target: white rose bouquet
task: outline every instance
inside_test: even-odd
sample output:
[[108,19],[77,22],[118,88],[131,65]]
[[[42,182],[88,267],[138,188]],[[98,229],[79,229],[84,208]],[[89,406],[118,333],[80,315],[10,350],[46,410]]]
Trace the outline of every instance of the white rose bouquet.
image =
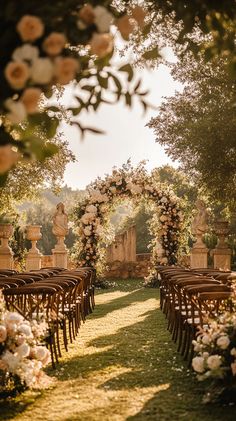
[[216,321],[212,321],[207,328],[201,329],[197,339],[193,341],[194,350],[196,354],[192,361],[192,366],[197,375],[199,381],[213,380],[206,396],[206,401],[217,399],[226,400],[230,402],[236,402],[236,314],[225,314],[220,316]]
[[47,387],[51,384],[51,380],[42,370],[50,361],[50,353],[47,348],[43,344],[43,339],[47,336],[48,326],[44,321],[38,322],[35,320],[30,322],[25,320],[23,316],[16,312],[10,312],[5,309],[4,300],[0,293],[0,386],[0,397],[5,397],[12,393],[21,391],[26,388],[39,389]]

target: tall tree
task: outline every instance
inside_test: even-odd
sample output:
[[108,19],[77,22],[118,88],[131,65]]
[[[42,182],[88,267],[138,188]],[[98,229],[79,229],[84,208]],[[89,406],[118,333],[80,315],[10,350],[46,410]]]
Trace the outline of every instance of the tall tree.
[[156,141],[165,147],[167,154],[174,160],[178,160],[186,173],[215,200],[223,201],[234,207],[236,199],[235,195],[236,181],[236,118],[235,112],[236,96],[236,88],[235,81],[229,75],[225,67],[225,61],[218,61],[207,65],[201,60],[193,63],[191,56],[187,56],[184,61],[178,64],[173,71],[174,76],[185,83],[184,91],[166,99],[160,107],[158,116],[150,120],[149,127],[153,129],[156,136]]

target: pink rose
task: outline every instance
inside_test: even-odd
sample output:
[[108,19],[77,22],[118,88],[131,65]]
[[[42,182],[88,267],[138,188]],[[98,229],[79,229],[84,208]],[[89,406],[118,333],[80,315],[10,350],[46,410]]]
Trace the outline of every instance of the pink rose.
[[23,89],[26,83],[29,78],[30,74],[29,68],[27,64],[23,62],[9,62],[5,69],[5,76],[8,82],[13,89]]
[[146,13],[143,9],[143,8],[137,5],[137,6],[134,7],[131,12],[132,14],[133,19],[135,19],[141,29],[145,26],[145,22]]
[[55,56],[61,53],[61,52],[64,48],[66,44],[66,38],[64,34],[57,32],[53,32],[44,40],[43,44],[43,48],[46,53],[51,56]]
[[55,70],[56,82],[62,85],[66,85],[67,84],[75,78],[76,74],[79,69],[79,65],[77,60],[73,58],[69,57],[62,58],[60,57],[55,63]]
[[90,25],[94,23],[95,17],[95,15],[93,7],[89,4],[88,4],[84,6],[83,6],[79,12],[79,17],[86,25]]
[[16,163],[19,158],[19,156],[18,152],[13,151],[12,146],[8,144],[9,145],[0,146],[0,174],[4,174],[5,173]]
[[5,341],[7,337],[7,331],[5,326],[1,325],[0,326],[0,343],[5,342]]
[[90,42],[91,52],[91,53],[96,55],[100,58],[102,58],[112,52],[113,48],[113,37],[109,34],[100,34],[94,33]]
[[134,29],[134,25],[130,19],[129,16],[125,15],[123,16],[117,20],[116,24],[123,38],[123,39],[128,40],[131,33],[132,33]]
[[24,105],[27,112],[27,113],[32,114],[37,112],[38,110],[38,106],[40,98],[40,96],[42,92],[39,88],[27,88],[23,93],[21,97],[21,100]]
[[39,38],[43,35],[44,29],[44,25],[41,19],[35,16],[30,15],[26,15],[22,17],[18,23],[16,28],[18,33],[20,34],[22,40],[25,41],[30,41],[32,42]]

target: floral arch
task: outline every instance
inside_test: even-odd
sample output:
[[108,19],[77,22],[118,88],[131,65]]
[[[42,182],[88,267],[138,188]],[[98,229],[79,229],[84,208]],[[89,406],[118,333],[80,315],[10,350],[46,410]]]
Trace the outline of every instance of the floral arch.
[[[181,233],[183,226],[183,215],[181,208],[180,200],[168,186],[158,183],[153,176],[148,174],[144,166],[144,162],[141,163],[134,169],[129,162],[118,169],[114,168],[112,174],[107,176],[103,179],[99,178],[94,182],[88,186],[88,195],[78,205],[75,209],[75,219],[78,225],[77,232],[79,238],[75,247],[75,258],[78,264],[94,267],[100,271],[103,266],[102,261],[105,253],[104,247],[101,246],[108,243],[109,231],[109,216],[121,199],[128,198],[138,205],[141,199],[147,201],[151,201],[155,204],[157,212],[155,212],[150,224],[150,230],[154,236],[151,246],[152,248],[151,270],[152,274],[157,264],[174,264],[177,262],[181,239]],[[161,253],[158,244],[161,244]]]

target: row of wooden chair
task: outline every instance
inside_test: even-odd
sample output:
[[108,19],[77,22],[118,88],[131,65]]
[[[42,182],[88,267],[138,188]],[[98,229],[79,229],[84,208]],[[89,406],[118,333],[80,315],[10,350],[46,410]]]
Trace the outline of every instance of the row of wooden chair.
[[90,268],[81,268],[71,271],[65,270],[62,268],[44,268],[38,271],[19,273],[14,272],[10,273],[0,273],[0,288],[2,289],[6,302],[6,306],[9,311],[17,311],[23,315],[26,319],[39,319],[43,314],[49,325],[49,334],[47,340],[47,344],[51,351],[52,365],[55,366],[62,354],[61,345],[61,339],[67,352],[68,350],[68,341],[72,343],[78,333],[81,321],[85,321],[87,315],[92,312],[95,305],[94,296],[94,286],[95,276],[94,271]]
[[232,311],[232,292],[231,285],[232,277],[231,273],[227,272],[196,269],[198,270],[191,270],[179,267],[158,267],[160,287],[160,306],[166,317],[168,322],[168,328],[172,335],[172,339],[177,343],[177,349],[190,364],[193,356],[193,351],[192,340],[195,339],[199,327],[207,326],[209,319],[215,319],[221,312],[228,311]]

